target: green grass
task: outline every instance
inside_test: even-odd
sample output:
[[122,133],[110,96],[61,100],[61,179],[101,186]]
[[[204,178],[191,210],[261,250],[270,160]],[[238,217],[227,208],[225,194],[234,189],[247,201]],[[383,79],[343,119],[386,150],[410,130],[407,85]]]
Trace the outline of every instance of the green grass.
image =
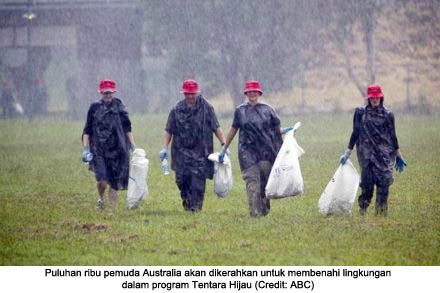
[[[388,218],[376,217],[372,208],[365,217],[358,216],[356,202],[351,216],[322,217],[318,212],[317,204],[319,197],[338,165],[338,158],[345,149],[350,135],[352,118],[351,113],[338,116],[316,115],[281,119],[285,126],[300,120],[303,126],[297,133],[297,140],[306,152],[300,160],[305,186],[305,196],[273,200],[270,214],[266,218],[254,219],[249,217],[245,187],[238,167],[237,154],[237,137],[231,147],[233,162],[234,188],[227,198],[219,199],[214,195],[212,181],[208,181],[203,210],[200,214],[189,214],[183,211],[178,190],[174,182],[174,175],[162,176],[158,155],[161,145],[161,138],[166,119],[166,115],[133,116],[133,130],[138,147],[145,148],[150,161],[149,180],[149,197],[138,210],[125,210],[125,193],[121,191],[116,216],[108,217],[105,213],[96,213],[94,209],[97,198],[94,177],[80,161],[82,150],[80,140],[83,123],[47,119],[30,122],[23,120],[0,122],[0,265],[440,265],[440,169],[440,116],[423,117],[395,115],[401,150],[409,165],[404,173],[396,175],[390,193]],[[231,119],[220,120],[225,133],[229,130]]]

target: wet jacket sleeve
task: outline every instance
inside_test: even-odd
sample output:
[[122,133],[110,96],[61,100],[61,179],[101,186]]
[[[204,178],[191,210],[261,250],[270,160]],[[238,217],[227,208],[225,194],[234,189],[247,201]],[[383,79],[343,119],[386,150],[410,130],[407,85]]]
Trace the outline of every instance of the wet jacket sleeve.
[[353,149],[359,137],[359,135],[361,127],[362,120],[363,110],[358,108],[359,109],[356,109],[353,120],[353,129],[348,146],[349,149]]
[[275,111],[272,108],[271,115],[271,122],[273,127],[275,128],[279,128],[281,123],[279,118]]
[[175,115],[175,111],[173,108],[169,114],[165,130],[169,133],[172,134],[174,134],[176,130]]
[[92,104],[89,108],[87,115],[87,117],[85,126],[83,130],[83,134],[86,134],[90,136],[93,134],[93,118],[96,108],[94,104]]
[[236,109],[234,113],[233,124],[232,122],[232,127],[236,129],[240,129],[241,125],[240,119],[239,116],[239,109]]
[[217,118],[213,107],[211,105],[209,108],[209,112],[211,119],[210,123],[211,129],[214,133],[220,126]]
[[394,115],[391,111],[388,115],[389,115],[389,119],[391,139],[392,141],[394,150],[400,149],[399,148],[398,140],[397,138],[395,128],[395,120]]
[[127,133],[132,131],[131,125],[131,121],[130,121],[128,112],[125,105],[121,102],[119,112],[120,117],[124,133]]

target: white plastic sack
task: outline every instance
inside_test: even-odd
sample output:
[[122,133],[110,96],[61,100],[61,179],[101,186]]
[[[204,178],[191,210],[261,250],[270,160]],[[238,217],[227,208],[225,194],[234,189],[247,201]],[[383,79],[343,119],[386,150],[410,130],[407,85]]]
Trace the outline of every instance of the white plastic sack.
[[359,184],[360,176],[350,160],[347,160],[344,165],[340,164],[338,168],[322,194],[318,203],[320,213],[324,215],[329,215],[350,213],[354,202]]
[[17,112],[15,113],[22,114],[24,113],[24,110],[21,104],[17,102],[16,102],[13,104],[14,110]]
[[265,190],[266,196],[271,199],[276,199],[303,194],[304,190],[304,184],[300,168],[299,158],[305,151],[299,146],[294,136],[294,131],[288,131],[285,136],[284,141],[277,156],[271,171],[269,177]]
[[232,189],[233,183],[232,171],[231,162],[228,155],[225,155],[223,164],[220,164],[218,158],[220,153],[216,152],[209,155],[208,159],[214,162],[214,192],[220,197],[225,197],[230,191]]
[[127,196],[127,208],[130,209],[137,208],[141,204],[148,194],[147,178],[149,161],[146,158],[146,152],[142,149],[138,148],[133,151],[132,158],[130,162],[129,173],[129,178]]

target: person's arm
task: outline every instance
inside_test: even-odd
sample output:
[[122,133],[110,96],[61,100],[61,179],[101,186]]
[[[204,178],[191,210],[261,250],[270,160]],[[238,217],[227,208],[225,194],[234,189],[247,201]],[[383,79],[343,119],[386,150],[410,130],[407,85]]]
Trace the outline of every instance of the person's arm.
[[83,143],[83,147],[88,147],[89,149],[90,145],[90,138],[88,134],[84,133],[82,139]]
[[129,117],[129,114],[125,105],[122,101],[120,101],[119,110],[120,119],[122,124],[123,129],[126,134],[130,144],[130,148],[133,152],[135,148],[135,143],[134,138],[132,132],[132,128],[131,121]]
[[391,133],[391,138],[394,150],[396,151],[396,155],[400,156],[399,145],[396,133],[395,126],[395,120],[394,115],[391,111],[389,114],[390,131]]
[[161,149],[159,153],[159,157],[161,161],[168,158],[168,144],[170,143],[172,136],[166,129],[164,132],[163,140],[163,144]]
[[354,146],[356,143],[358,139],[361,125],[362,114],[360,110],[357,109],[355,112],[353,119],[353,129],[349,142],[347,149],[348,150],[353,150]]
[[395,122],[394,115],[391,111],[389,114],[390,116],[391,136],[393,147],[395,150],[396,159],[395,164],[396,171],[401,172],[403,172],[405,168],[407,165],[407,163],[401,154],[395,129]]
[[219,155],[219,163],[223,163],[224,161],[224,157],[227,152],[229,156],[229,153],[227,149],[230,144],[235,136],[238,130],[236,128],[232,127],[231,128],[226,138],[226,141],[222,148],[222,149]]
[[225,145],[225,141],[224,134],[221,128],[222,127],[218,127],[215,131],[215,134],[219,141],[222,146]]
[[293,130],[293,127],[291,126],[290,126],[283,128],[284,127],[280,127],[280,132],[282,135],[287,133],[288,131]]
[[136,147],[135,146],[134,138],[132,134],[132,132],[127,132],[126,134],[130,144],[132,150],[133,152]]
[[95,106],[92,104],[89,108],[87,115],[86,122],[83,130],[82,137],[82,141],[83,147],[90,147],[90,135],[92,135],[93,129],[92,124],[93,126],[93,119]]
[[226,138],[225,144],[224,144],[223,148],[226,150],[234,138],[238,130],[239,129],[237,129],[233,127],[230,128],[232,129],[230,129],[228,134]]
[[92,132],[92,116],[93,118],[92,111],[92,107],[90,107],[87,116],[86,124],[83,131],[82,138],[83,151],[82,154],[82,161],[85,163],[89,163],[93,158],[93,156],[90,151],[90,135]]
[[168,146],[171,140],[172,136],[167,130],[164,131],[163,142],[163,146],[166,147]]
[[339,161],[343,166],[351,155],[353,148],[357,141],[359,136],[360,126],[362,115],[361,117],[362,114],[360,110],[356,109],[353,119],[353,129],[349,142],[347,149],[344,154],[341,155]]

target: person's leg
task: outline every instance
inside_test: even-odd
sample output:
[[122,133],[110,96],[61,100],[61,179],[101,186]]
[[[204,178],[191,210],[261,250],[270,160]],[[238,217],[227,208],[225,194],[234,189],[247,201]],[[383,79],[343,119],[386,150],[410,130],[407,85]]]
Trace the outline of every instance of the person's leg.
[[107,186],[107,182],[104,180],[100,180],[98,181],[97,182],[97,187],[99,198],[96,205],[96,211],[100,211],[104,209],[105,199],[105,191]]
[[176,178],[176,184],[179,188],[182,201],[182,205],[185,210],[189,210],[188,201],[188,200],[190,193],[190,179],[184,171],[180,170],[176,170],[175,174]]
[[206,182],[206,178],[203,176],[199,176],[194,174],[190,174],[191,179],[190,180],[190,190],[188,200],[188,209],[194,212],[197,212],[202,210],[204,198]]
[[376,197],[376,215],[380,215],[387,216],[388,206],[387,202],[389,193],[389,186],[387,185],[385,186],[377,186]]
[[251,217],[256,217],[264,215],[263,212],[263,206],[261,192],[260,171],[257,163],[256,164],[243,171],[243,178],[246,183],[246,192],[247,190],[249,208]]
[[265,192],[265,188],[267,184],[272,167],[273,163],[272,165],[269,161],[260,161],[259,164],[261,180],[260,185],[260,192],[262,203],[262,213],[263,215],[267,215],[269,213],[270,209],[270,199],[266,197]]
[[360,186],[362,191],[360,196],[359,197],[358,201],[359,205],[359,212],[362,216],[363,215],[365,214],[373,196],[374,188],[374,177],[371,169],[371,165],[366,167],[362,168],[361,173],[361,181]]
[[118,196],[117,191],[110,187],[109,190],[108,194],[109,196],[109,208],[110,206],[109,214],[113,214],[116,208],[116,205]]
[[380,172],[379,170],[375,170],[376,180],[376,184],[377,188],[376,193],[376,214],[379,215],[387,216],[388,206],[389,187],[393,183],[394,179],[393,180],[392,168],[390,171],[384,172]]
[[108,185],[106,169],[106,166],[103,157],[98,155],[94,154],[94,157],[90,165],[91,168],[95,174],[95,178],[97,183],[97,188],[99,197],[97,202],[96,205],[96,211],[100,211],[104,209],[105,205],[105,192]]

